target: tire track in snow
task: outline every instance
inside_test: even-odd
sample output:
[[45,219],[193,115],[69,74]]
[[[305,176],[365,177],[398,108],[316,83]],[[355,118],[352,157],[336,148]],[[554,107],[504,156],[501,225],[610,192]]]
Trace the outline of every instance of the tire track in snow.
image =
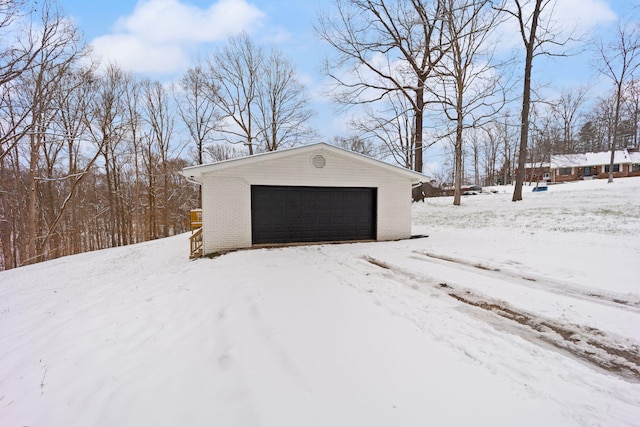
[[[503,301],[499,301],[450,283],[437,283],[417,272],[409,270],[370,256],[363,256],[364,260],[377,267],[385,270],[387,274],[391,274],[409,279],[414,283],[406,285],[416,289],[416,283],[423,286],[427,284],[432,288],[437,288],[467,306],[495,314],[501,318],[517,323],[527,329],[527,336],[521,335],[526,339],[532,337],[539,342],[550,344],[561,351],[631,382],[640,382],[640,345],[629,340],[623,342],[596,328],[556,320],[519,309]],[[484,271],[492,271],[487,266],[477,267]],[[398,283],[406,283],[399,279]],[[579,293],[577,297],[585,297]],[[627,306],[617,306],[622,309]]]
[[634,344],[626,345],[617,342],[609,337],[603,332],[595,328],[558,322],[523,311],[506,304],[476,297],[472,295],[463,296],[453,290],[449,295],[461,302],[494,313],[503,318],[514,321],[531,329],[536,332],[537,338],[588,362],[624,378],[636,382],[640,382],[640,346]]
[[626,310],[636,313],[640,313],[640,300],[629,295],[623,295],[592,289],[579,288],[571,284],[542,276],[527,274],[523,274],[516,271],[505,270],[501,268],[484,263],[473,262],[459,258],[437,254],[427,251],[413,251],[413,253],[422,256],[413,258],[425,261],[424,256],[430,260],[441,261],[447,264],[453,264],[461,268],[465,268],[489,276],[507,278],[517,281],[529,287],[543,290],[586,300],[591,302],[602,303]]

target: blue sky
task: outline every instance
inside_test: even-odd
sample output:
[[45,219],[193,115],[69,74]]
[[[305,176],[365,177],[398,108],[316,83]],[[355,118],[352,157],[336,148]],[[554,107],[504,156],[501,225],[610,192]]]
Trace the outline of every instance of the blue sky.
[[[116,62],[124,68],[161,81],[169,81],[181,75],[194,57],[224,44],[228,36],[243,30],[248,32],[258,43],[279,48],[292,59],[302,80],[311,91],[318,114],[314,120],[323,140],[348,132],[345,127],[346,115],[335,113],[328,99],[320,70],[321,59],[328,50],[318,39],[313,30],[318,11],[331,9],[333,1],[280,0],[116,0],[91,2],[86,0],[58,0],[65,13],[71,16],[97,55]],[[590,37],[614,28],[617,20],[632,13],[637,17],[640,11],[633,0],[557,0],[556,13],[558,27],[571,28],[585,37]],[[592,54],[586,52],[567,58],[542,58],[535,63],[536,81],[552,91],[583,85],[602,87],[592,66]],[[502,41],[508,45],[511,39],[517,48],[520,42],[515,33],[508,34],[508,27]]]
[[326,8],[327,2],[287,0],[117,0],[94,2],[83,0],[58,0],[65,13],[70,15],[98,56],[106,60],[114,61],[124,68],[145,76],[165,82],[179,77],[191,63],[192,59],[224,44],[229,36],[244,30],[256,41],[267,47],[277,47],[293,60],[300,77],[312,94],[313,106],[318,113],[314,119],[317,128],[329,131],[320,133],[324,141],[335,135],[344,133],[344,116],[335,116],[322,83],[323,78],[319,70],[325,47],[315,35],[313,28],[319,8]]
[[[319,61],[315,54],[319,43],[313,32],[319,2],[288,0],[153,0],[116,0],[101,2],[88,2],[84,0],[58,0],[66,13],[71,15],[97,53],[107,55],[135,71],[162,79],[169,78],[185,69],[190,58],[198,52],[203,52],[224,43],[229,35],[245,30],[260,43],[277,46],[293,57],[302,72],[317,73]],[[171,58],[180,60],[169,63],[153,56],[155,49],[167,49],[168,55],[181,53]],[[135,50],[144,46],[147,50]],[[123,41],[131,44],[122,45]]]

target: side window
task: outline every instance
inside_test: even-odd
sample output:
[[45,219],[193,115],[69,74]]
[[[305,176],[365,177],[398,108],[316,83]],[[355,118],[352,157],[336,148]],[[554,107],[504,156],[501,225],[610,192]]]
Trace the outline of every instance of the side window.
[[565,167],[566,168],[559,168],[558,173],[560,175],[571,175],[572,171],[572,168],[568,167],[569,168]]
[[[613,172],[619,172],[620,168],[620,165],[618,164],[614,164],[613,167]],[[610,165],[605,165],[605,172],[609,173]]]

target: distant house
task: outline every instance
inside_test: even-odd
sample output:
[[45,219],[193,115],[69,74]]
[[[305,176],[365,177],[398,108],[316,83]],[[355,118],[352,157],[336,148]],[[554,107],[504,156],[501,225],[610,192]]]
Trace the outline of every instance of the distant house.
[[[551,182],[563,182],[583,179],[608,178],[611,156],[611,151],[592,153],[551,155],[549,163],[525,163],[525,181],[538,181],[545,180]],[[624,149],[615,151],[613,170],[615,177],[640,176],[640,152],[636,149]]]
[[[430,179],[421,174],[323,143],[185,168],[181,174],[202,187],[201,227],[192,236],[192,256],[255,246],[297,243],[347,241],[393,240],[411,237],[411,216],[412,188]],[[194,236],[200,236],[201,241],[194,243]]]

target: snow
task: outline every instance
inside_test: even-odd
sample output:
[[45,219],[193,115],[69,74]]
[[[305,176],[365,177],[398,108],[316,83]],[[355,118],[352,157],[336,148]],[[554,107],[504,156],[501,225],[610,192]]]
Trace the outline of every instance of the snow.
[[[602,151],[600,152],[590,152],[582,154],[563,154],[551,155],[550,164],[534,164],[528,163],[529,167],[538,167],[542,166],[547,167],[551,166],[556,168],[565,167],[579,167],[590,166],[609,165],[611,160],[611,151]],[[625,149],[614,151],[614,164],[628,164],[633,162],[634,158],[638,158],[636,153]]]
[[533,193],[525,186],[524,201],[511,203],[512,187],[495,187],[498,192],[464,197],[462,206],[452,206],[452,198],[429,199],[414,205],[414,233],[429,237],[393,242],[306,246],[239,251],[212,259],[188,260],[188,235],[79,255],[0,273],[0,426],[8,426],[458,426],[640,426],[640,283],[638,279],[640,252],[640,178],[624,178],[608,184],[603,180],[551,185],[545,193]]

